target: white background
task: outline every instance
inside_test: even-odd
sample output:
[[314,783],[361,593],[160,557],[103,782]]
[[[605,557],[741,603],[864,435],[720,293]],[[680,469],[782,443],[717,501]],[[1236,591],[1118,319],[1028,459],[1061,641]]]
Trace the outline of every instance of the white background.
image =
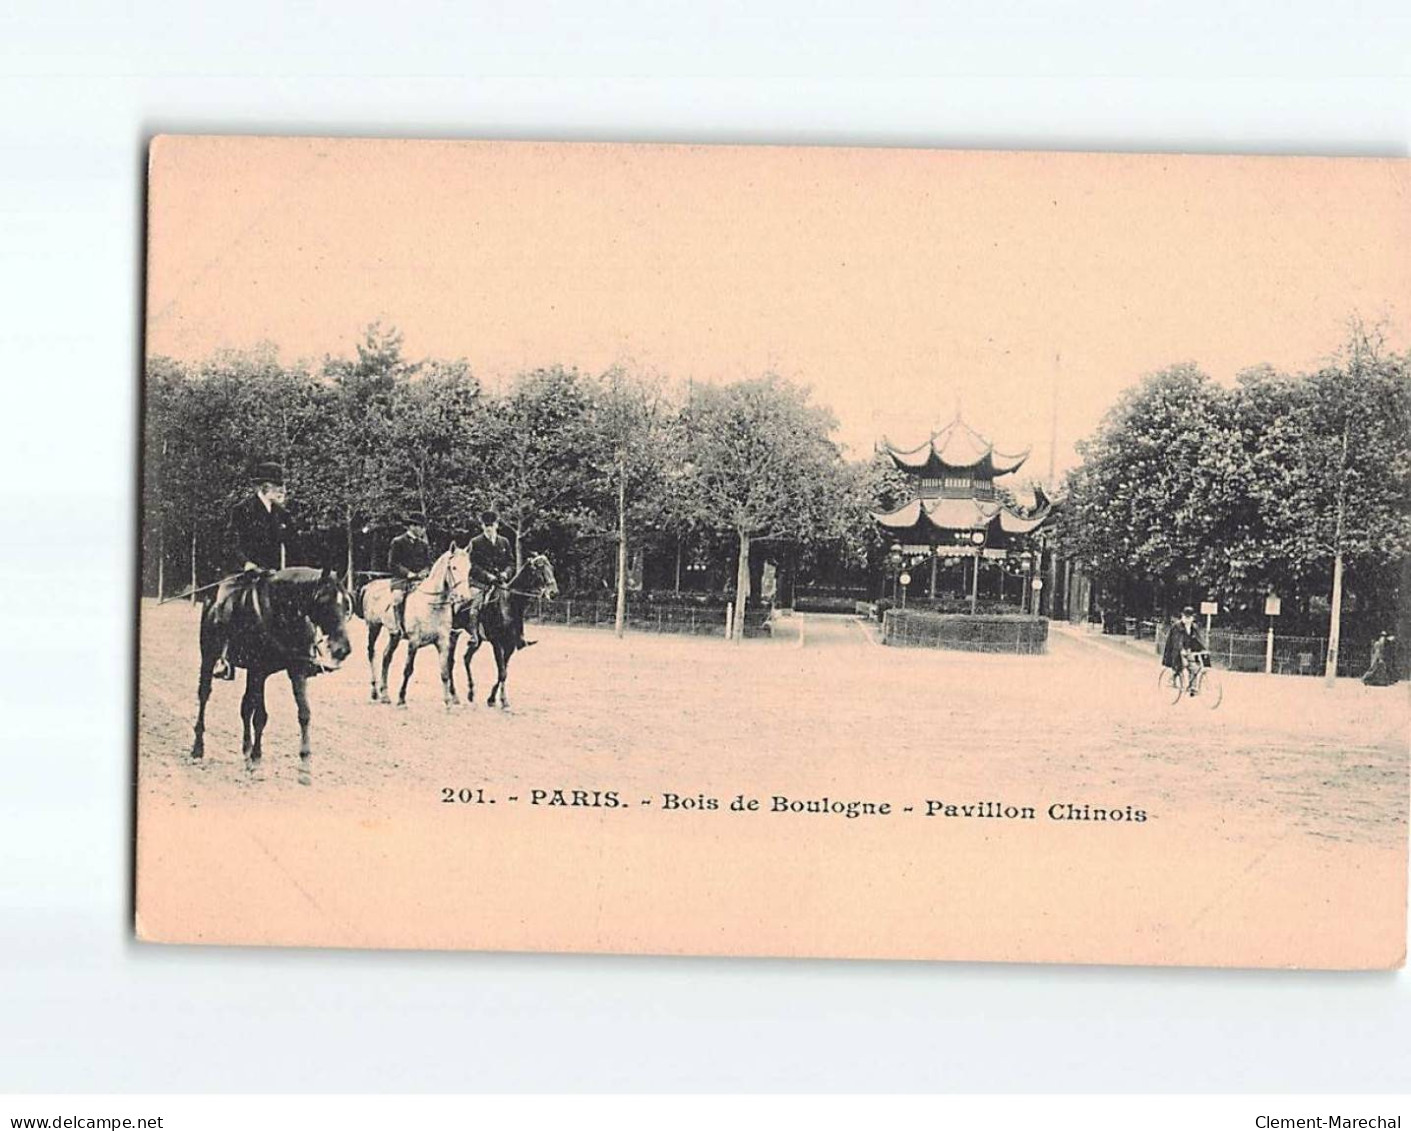
[[314,3],[137,4],[46,2],[0,11],[0,376],[4,389],[0,490],[0,1087],[23,1091],[608,1089],[1411,1090],[1411,984],[1406,976],[957,965],[274,951],[137,947],[129,933],[135,392],[139,357],[143,140],[160,130],[385,135],[1405,155],[1411,130],[1411,17],[1404,3],[1185,3],[1157,16],[1150,4],[984,3],[944,10],[917,3],[629,4]]

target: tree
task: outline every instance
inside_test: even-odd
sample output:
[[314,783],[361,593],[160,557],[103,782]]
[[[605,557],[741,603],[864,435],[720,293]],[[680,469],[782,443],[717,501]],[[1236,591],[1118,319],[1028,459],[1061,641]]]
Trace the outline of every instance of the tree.
[[482,438],[485,473],[484,485],[478,490],[481,503],[499,506],[513,532],[516,566],[522,566],[524,541],[531,536],[592,525],[591,433],[588,426],[589,392],[577,370],[554,367],[527,372],[516,377],[507,392],[487,405]]
[[1411,551],[1411,367],[1406,356],[1387,355],[1382,333],[1354,318],[1338,364],[1326,367],[1308,378],[1302,430],[1302,471],[1289,480],[1288,502],[1283,517],[1292,547],[1306,560],[1331,560],[1330,622],[1325,677],[1330,684],[1336,676],[1341,633],[1344,573],[1350,562],[1366,566],[1390,560],[1403,562]]
[[663,518],[667,512],[665,478],[670,464],[671,438],[669,408],[661,381],[613,367],[591,383],[589,409],[586,420],[598,490],[609,501],[604,509],[611,515],[616,551],[615,582],[615,632],[620,637],[625,633],[627,606],[627,578],[629,554],[629,531]]
[[1196,366],[1184,363],[1152,374],[1117,400],[1094,436],[1076,445],[1084,463],[1069,474],[1059,534],[1069,554],[1085,561],[1097,581],[1114,588],[1135,578],[1147,584],[1163,581],[1187,587],[1217,588],[1228,581],[1230,516],[1239,494],[1236,434],[1230,426],[1227,396]]
[[848,521],[847,480],[839,450],[830,438],[836,422],[827,409],[810,403],[807,390],[772,375],[722,386],[697,385],[692,388],[679,416],[688,476],[682,485],[701,524],[732,533],[738,545],[733,638],[743,639],[746,605],[750,596],[750,552],[752,543],[789,537],[805,544],[837,535]]

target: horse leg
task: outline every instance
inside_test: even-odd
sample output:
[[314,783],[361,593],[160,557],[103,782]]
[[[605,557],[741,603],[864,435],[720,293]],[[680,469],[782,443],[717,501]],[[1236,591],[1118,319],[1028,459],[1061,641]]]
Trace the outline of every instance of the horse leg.
[[307,677],[290,671],[288,675],[296,705],[300,732],[300,740],[299,755],[302,761],[312,756],[309,727],[311,716],[307,695]]
[[497,650],[496,656],[500,686],[500,705],[503,710],[508,710],[510,706],[508,701],[507,684],[507,674],[509,664],[516,649],[513,642],[504,646],[502,650]]
[[375,664],[376,646],[382,627],[380,622],[368,621],[367,652],[371,690],[370,695],[371,701],[375,702],[379,701],[379,688]]
[[309,769],[312,751],[310,741],[310,721],[311,715],[307,695],[307,677],[290,671],[288,675],[295,700],[300,731],[300,746],[299,751],[300,763],[298,777],[301,784],[311,784]]
[[468,636],[465,650],[463,654],[463,664],[467,686],[466,700],[468,704],[474,705],[474,685],[472,675],[472,658],[479,645],[478,637],[472,632]]
[[438,650],[439,672],[443,687],[443,702],[446,708],[453,708],[457,702],[451,676],[454,656],[452,642],[448,636],[437,639],[436,645]]
[[408,637],[408,651],[401,684],[397,701],[397,707],[406,707],[406,691],[413,672],[418,646],[412,639]]
[[247,769],[253,771],[262,757],[261,741],[262,733],[267,717],[264,705],[264,685],[266,674],[256,669],[247,669],[246,683],[241,705],[241,712],[243,732],[242,747]]
[[487,705],[495,705],[498,696],[501,708],[507,708],[507,698],[504,691],[506,660],[504,647],[499,639],[492,639],[491,644],[497,670],[497,679],[487,699]]
[[194,736],[190,756],[193,761],[203,759],[204,747],[205,713],[212,688],[213,672],[216,659],[221,650],[219,641],[211,640],[208,646],[208,641],[203,634],[198,682],[198,712],[194,727]]
[[458,630],[452,629],[448,637],[444,671],[444,677],[449,695],[452,702],[458,702],[458,693],[456,689],[454,678],[454,670],[455,652],[459,635]]
[[389,628],[387,644],[383,652],[379,690],[381,701],[385,704],[390,704],[390,695],[388,691],[388,677],[394,655],[401,641],[401,637]]

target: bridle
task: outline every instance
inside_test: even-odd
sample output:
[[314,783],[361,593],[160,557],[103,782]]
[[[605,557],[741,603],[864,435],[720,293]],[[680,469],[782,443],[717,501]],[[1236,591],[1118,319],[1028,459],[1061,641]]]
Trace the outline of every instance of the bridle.
[[437,561],[438,565],[444,558],[445,564],[439,588],[432,590],[424,588],[431,579],[431,575],[437,569],[434,563],[431,573],[415,588],[429,598],[431,607],[441,607],[465,603],[453,596],[457,585],[454,569],[455,550],[448,550]]

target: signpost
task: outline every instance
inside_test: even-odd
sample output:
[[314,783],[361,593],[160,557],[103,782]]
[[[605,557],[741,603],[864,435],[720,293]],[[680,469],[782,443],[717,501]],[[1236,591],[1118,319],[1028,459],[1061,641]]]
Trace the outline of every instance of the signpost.
[[1265,614],[1269,618],[1266,643],[1265,674],[1272,674],[1273,666],[1274,642],[1274,618],[1281,614],[1281,599],[1277,595],[1271,594],[1266,597],[1265,608]]
[[1217,615],[1219,610],[1217,602],[1210,600],[1202,600],[1200,607],[1200,611],[1205,617],[1205,643],[1208,649],[1210,645],[1211,623],[1213,615]]

